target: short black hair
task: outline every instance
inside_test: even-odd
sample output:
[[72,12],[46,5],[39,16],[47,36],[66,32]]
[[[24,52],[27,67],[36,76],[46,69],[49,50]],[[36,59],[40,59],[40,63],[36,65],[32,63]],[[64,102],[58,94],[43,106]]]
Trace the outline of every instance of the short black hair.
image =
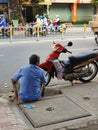
[[40,57],[38,55],[34,54],[32,54],[29,58],[29,63],[32,64],[37,65],[40,61]]

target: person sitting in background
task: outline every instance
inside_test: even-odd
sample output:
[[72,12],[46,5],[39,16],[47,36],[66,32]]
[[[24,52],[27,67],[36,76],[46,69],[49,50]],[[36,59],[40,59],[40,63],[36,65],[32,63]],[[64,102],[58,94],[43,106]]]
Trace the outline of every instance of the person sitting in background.
[[60,24],[60,19],[59,15],[56,15],[56,21],[58,27]]
[[45,13],[43,16],[43,22],[45,26],[48,26],[48,21]]
[[59,15],[56,15],[56,21],[55,19],[56,25],[55,30],[60,31],[60,19]]
[[33,22],[33,35],[35,35],[37,31],[37,27],[40,27],[41,22],[38,14],[35,16],[36,20],[37,21]]
[[[34,54],[30,56],[29,59],[29,65],[21,67],[12,77],[12,79],[11,79],[14,90],[16,92],[15,95],[16,93],[16,98],[15,98],[17,102],[19,99],[20,103],[21,101],[24,102],[29,102],[38,101],[36,100],[40,99],[41,95],[41,92],[40,87],[41,83],[44,84],[46,83],[46,80],[44,70],[42,69],[38,66],[40,62],[40,57],[38,55]],[[20,78],[20,86],[18,94],[17,94],[16,90],[17,84],[16,86],[17,80],[18,82]]]

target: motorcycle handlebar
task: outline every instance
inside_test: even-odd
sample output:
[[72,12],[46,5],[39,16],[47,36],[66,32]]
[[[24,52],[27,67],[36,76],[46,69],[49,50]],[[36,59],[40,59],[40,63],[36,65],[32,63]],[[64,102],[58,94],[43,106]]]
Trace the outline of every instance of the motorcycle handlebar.
[[72,52],[67,50],[65,47],[65,49],[61,51],[64,53],[68,52],[68,53],[72,54]]
[[68,53],[72,54],[72,52],[67,50]]

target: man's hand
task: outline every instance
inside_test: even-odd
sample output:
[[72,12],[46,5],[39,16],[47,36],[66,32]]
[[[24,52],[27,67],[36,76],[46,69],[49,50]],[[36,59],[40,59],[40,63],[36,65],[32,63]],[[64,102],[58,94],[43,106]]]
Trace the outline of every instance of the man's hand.
[[16,83],[12,78],[11,80],[13,87]]

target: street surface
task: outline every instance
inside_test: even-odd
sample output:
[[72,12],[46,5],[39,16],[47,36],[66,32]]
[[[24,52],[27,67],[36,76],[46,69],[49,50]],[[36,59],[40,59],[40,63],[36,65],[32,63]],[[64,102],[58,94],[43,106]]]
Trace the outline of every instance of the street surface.
[[[89,83],[83,84],[85,83],[78,82],[80,83],[74,83],[74,87],[73,85],[72,87],[70,82],[61,80],[53,79],[45,91],[45,97],[40,101],[33,103],[34,106],[35,104],[35,109],[24,109],[24,106],[21,104],[18,108],[15,103],[11,102],[9,102],[9,98],[8,97],[11,90],[11,77],[18,69],[20,67],[23,65],[27,65],[29,61],[28,62],[28,57],[33,53],[39,54],[41,58],[41,62],[43,62],[48,54],[49,54],[51,50],[50,45],[52,44],[53,40],[54,39],[49,39],[37,41],[25,41],[7,42],[7,38],[5,42],[1,42],[0,45],[0,62],[1,64],[0,69],[1,73],[0,78],[0,113],[1,117],[0,124],[0,129],[3,130],[8,130],[6,129],[15,130],[98,130],[98,79],[98,75],[96,76],[94,80]],[[68,50],[72,51],[73,55],[75,55],[80,52],[89,52],[98,47],[94,40],[94,37],[90,38],[81,38],[77,37],[73,38],[67,37],[67,39],[57,40],[54,41],[59,42],[63,45],[67,45],[68,41],[72,41],[73,42],[73,46],[71,47],[67,47]],[[60,59],[64,60],[65,58],[65,60],[71,55],[67,53],[65,54],[61,54]],[[52,111],[48,111],[50,108],[53,108]],[[62,94],[57,93],[61,90]]]
[[[34,53],[40,55],[41,59],[41,62],[43,62],[48,54],[51,52],[51,48],[50,47],[53,41],[51,40],[46,40],[42,41],[36,41],[14,42],[2,43],[0,46],[0,73],[1,71],[0,80],[0,92],[4,92],[4,93],[8,92],[11,88],[11,80],[10,82],[11,77],[18,69],[20,67],[24,65],[27,65],[29,61],[28,60],[29,56]],[[89,39],[83,38],[85,39],[74,39],[60,40],[56,40],[56,42],[60,42],[63,45],[65,45],[69,42],[67,41],[71,41],[73,42],[73,46],[71,47],[67,47],[68,50],[72,51],[72,55],[74,55],[80,52],[87,52],[91,51],[95,48],[97,48],[97,46],[93,38]],[[57,79],[53,80],[52,81],[49,85],[53,85],[57,84],[66,83],[66,81],[57,81]],[[70,54],[66,53],[67,54],[61,54],[60,59],[66,60]]]

